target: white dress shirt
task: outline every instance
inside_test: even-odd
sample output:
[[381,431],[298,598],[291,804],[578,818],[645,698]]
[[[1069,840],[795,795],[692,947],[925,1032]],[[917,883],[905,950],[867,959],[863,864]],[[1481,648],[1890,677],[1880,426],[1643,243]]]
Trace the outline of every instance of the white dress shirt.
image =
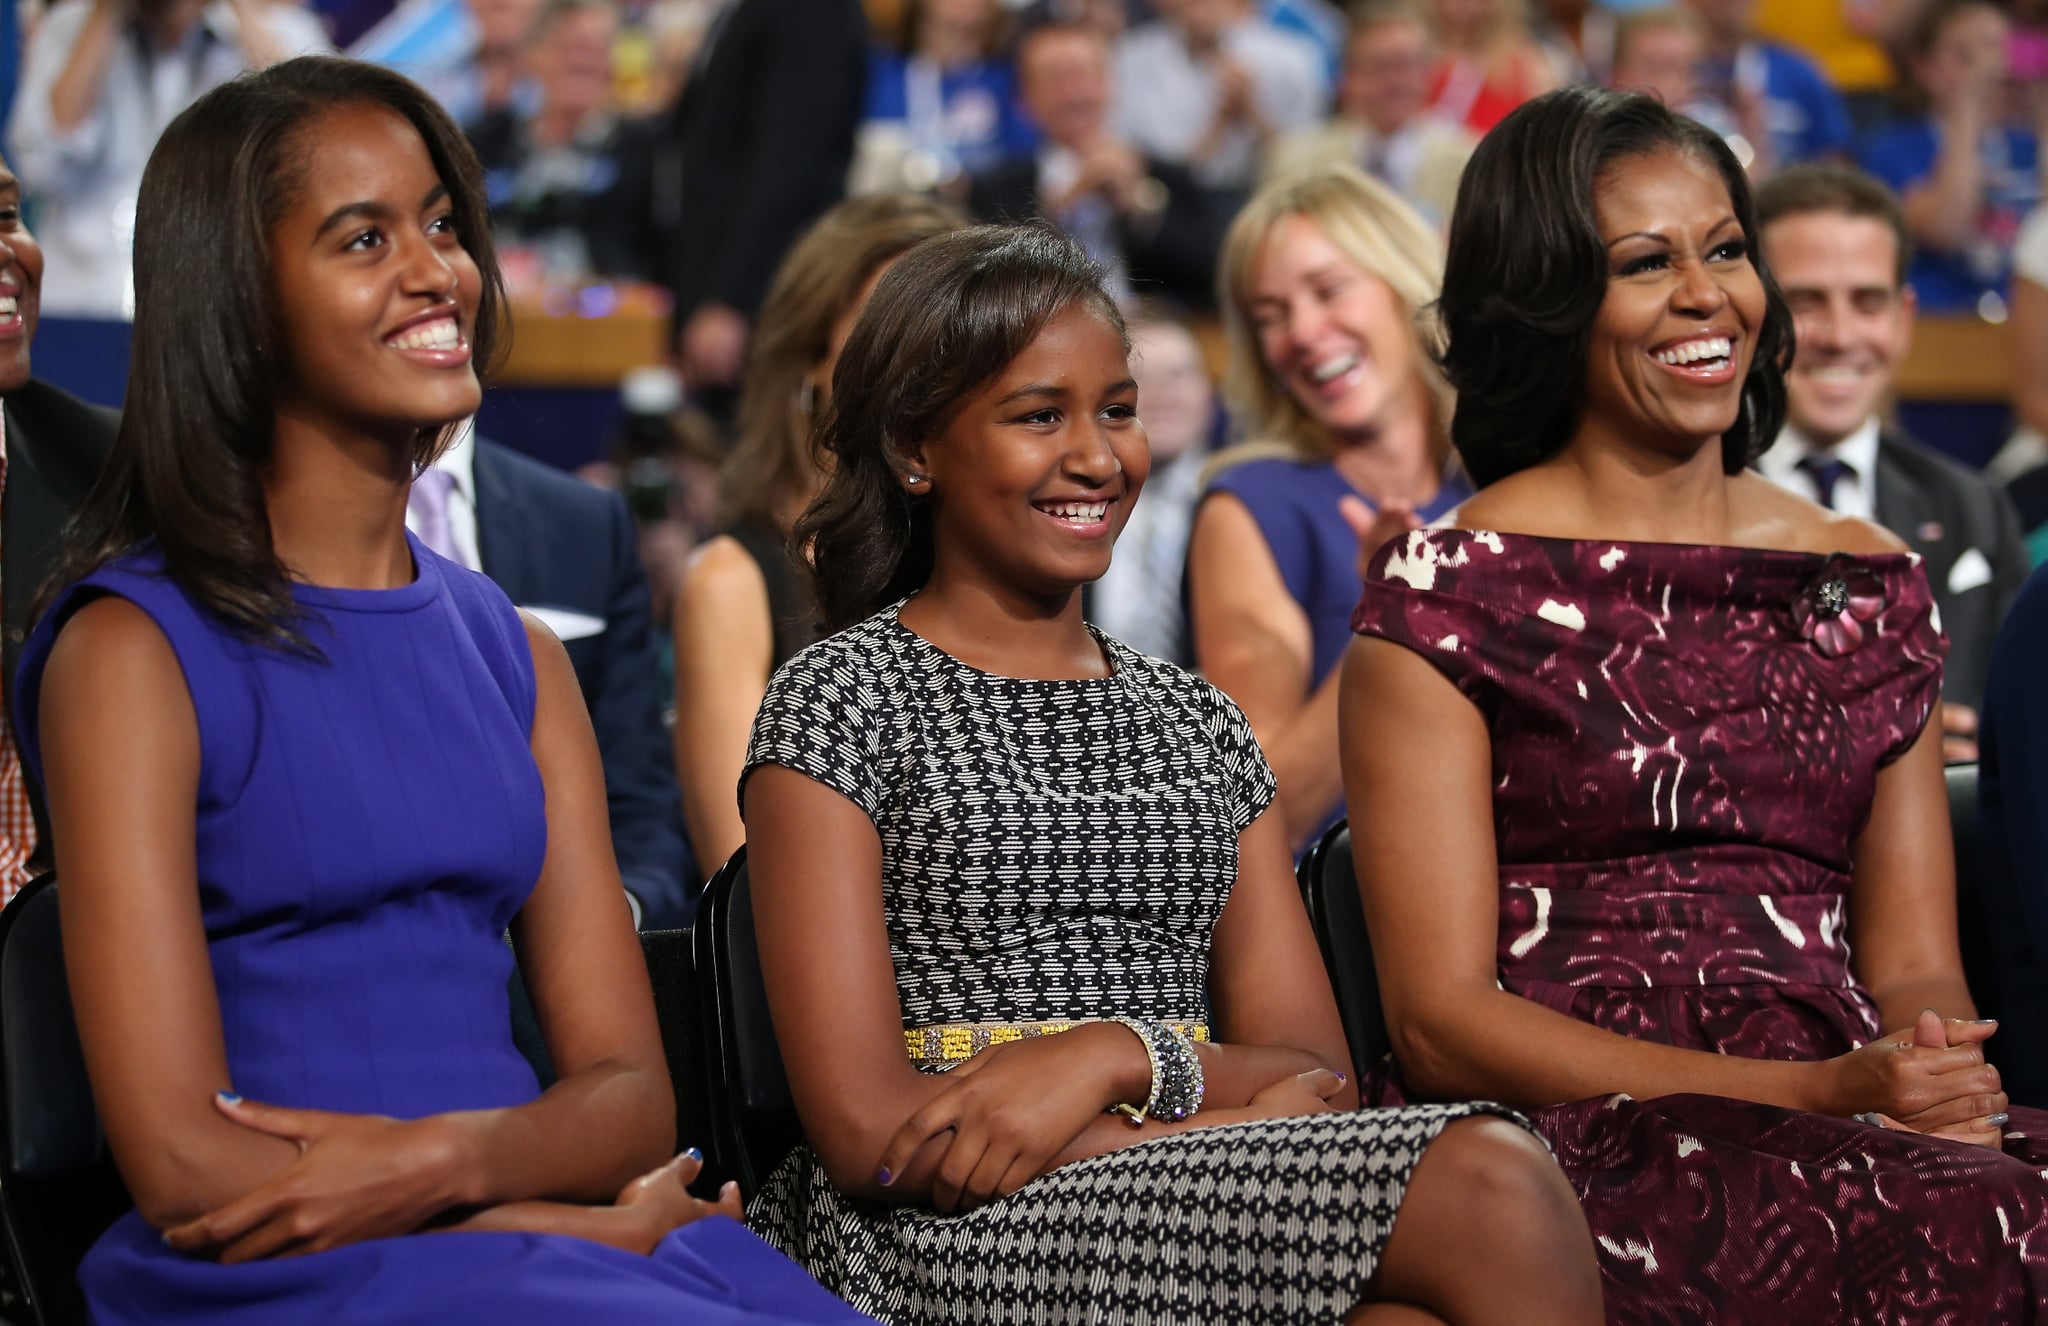
[[[1193,162],[1192,155],[1214,121],[1218,100],[1216,78],[1207,62],[1192,57],[1180,32],[1165,22],[1139,26],[1120,40],[1115,55],[1117,98],[1111,117],[1116,132],[1139,150],[1157,159],[1187,165],[1200,182],[1211,187],[1240,188],[1254,184],[1261,144],[1245,125],[1232,126],[1207,158]],[[1259,21],[1244,21],[1224,31],[1220,43],[1225,55],[1243,68],[1252,83],[1252,97],[1266,123],[1276,135],[1307,126],[1319,118],[1328,93],[1325,67],[1312,42]]]
[[1874,416],[1832,448],[1814,446],[1790,424],[1785,427],[1774,444],[1758,461],[1758,470],[1777,484],[1812,500],[1819,500],[1818,488],[1811,473],[1800,468],[1800,462],[1810,456],[1831,456],[1849,466],[1850,472],[1837,481],[1832,506],[1836,512],[1875,521],[1875,472],[1878,458],[1879,422]]
[[[92,112],[69,131],[57,128],[50,96],[92,11],[93,0],[60,0],[41,19],[23,53],[21,78],[12,116],[8,157],[37,209],[36,232],[46,259],[41,310],[47,315],[132,318],[134,298],[129,263],[140,179],[149,155],[167,124],[202,94],[245,70],[235,13],[226,0],[214,0],[177,49],[154,51],[138,20],[129,22],[120,34]],[[287,55],[330,50],[323,30],[308,9],[279,2],[264,10],[273,43]]]
[[[463,422],[456,439],[438,459],[433,468],[449,474],[454,481],[448,500],[449,531],[457,555],[455,559],[470,569],[481,571],[476,509],[474,417]],[[407,509],[407,527],[417,533],[417,523],[412,511]]]

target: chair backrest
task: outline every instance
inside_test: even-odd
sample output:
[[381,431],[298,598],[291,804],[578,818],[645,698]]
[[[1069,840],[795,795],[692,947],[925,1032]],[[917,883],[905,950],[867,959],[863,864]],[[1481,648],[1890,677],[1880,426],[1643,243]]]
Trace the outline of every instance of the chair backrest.
[[1958,930],[1965,978],[1980,1016],[1997,1017],[2000,1004],[1994,938],[1986,909],[1984,871],[1979,840],[1978,767],[1977,763],[1949,765],[1945,770],[1955,862]]
[[718,1083],[712,1093],[713,1156],[722,1169],[737,1178],[749,1196],[803,1137],[771,1020],[761,971],[743,846],[706,886],[693,929],[707,1034],[715,1038],[714,1062]]
[[1373,955],[1356,884],[1348,823],[1340,820],[1312,847],[1299,866],[1299,877],[1305,905],[1336,997],[1343,1026],[1360,1079],[1390,1051],[1391,1044],[1384,1019]]
[[77,1265],[91,1245],[132,1203],[113,1164],[97,1117],[75,1024],[61,945],[58,887],[53,877],[45,876],[25,887],[0,914],[0,1135],[0,1214],[9,1261],[38,1323],[84,1323],[85,1305],[76,1280]]
[[696,970],[692,930],[642,931],[640,939],[648,970],[676,1107],[677,1149],[693,1146],[709,1150],[707,1140],[713,1136],[713,1096],[715,1080],[708,1052],[715,1038],[707,1033]]

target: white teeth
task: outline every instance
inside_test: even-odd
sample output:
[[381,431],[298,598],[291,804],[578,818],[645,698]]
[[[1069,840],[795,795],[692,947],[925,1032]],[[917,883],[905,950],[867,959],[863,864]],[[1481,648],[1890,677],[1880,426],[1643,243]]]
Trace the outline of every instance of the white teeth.
[[0,317],[13,316],[18,312],[18,296],[6,295],[8,296],[0,296]]
[[1702,361],[1729,358],[1732,352],[1732,341],[1725,337],[1710,337],[1681,344],[1655,356],[1658,361],[1671,366],[1682,366]]
[[455,320],[448,318],[442,318],[415,328],[392,339],[390,343],[398,348],[413,349],[453,349],[460,344],[460,333]]
[[1041,506],[1041,510],[1060,518],[1081,523],[1099,522],[1105,518],[1109,504],[1103,503],[1058,503]]
[[1319,385],[1327,383],[1352,370],[1359,362],[1359,357],[1354,354],[1348,354],[1310,368],[1307,373],[1311,380]]

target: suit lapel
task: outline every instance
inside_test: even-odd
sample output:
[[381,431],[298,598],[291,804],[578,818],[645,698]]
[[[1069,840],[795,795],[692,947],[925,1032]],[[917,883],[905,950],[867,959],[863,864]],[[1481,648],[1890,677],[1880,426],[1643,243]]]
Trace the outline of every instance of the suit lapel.
[[523,492],[507,473],[507,467],[493,445],[478,438],[474,455],[475,506],[479,556],[482,571],[517,605],[529,599],[536,580],[531,560],[535,551],[530,541],[517,538],[516,531],[532,528],[525,515]]
[[1931,562],[1941,551],[1948,534],[1939,525],[1940,514],[1923,490],[1893,458],[1881,437],[1877,457],[1874,499],[1875,522],[1904,539],[1912,550]]

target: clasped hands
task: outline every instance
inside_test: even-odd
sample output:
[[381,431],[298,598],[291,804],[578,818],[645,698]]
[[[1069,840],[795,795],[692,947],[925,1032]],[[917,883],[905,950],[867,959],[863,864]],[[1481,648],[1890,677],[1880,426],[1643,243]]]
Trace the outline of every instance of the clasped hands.
[[[164,1244],[178,1251],[228,1264],[315,1252],[366,1240],[410,1234],[432,1228],[459,1227],[461,1175],[475,1162],[475,1133],[448,1115],[434,1115],[414,1120],[268,1105],[223,1093],[214,1097],[218,1110],[235,1124],[294,1143],[300,1154],[295,1161],[242,1197],[163,1233]],[[737,1185],[728,1184],[715,1203],[707,1203],[687,1192],[703,1163],[694,1149],[631,1181],[617,1194],[611,1209],[622,1214],[623,1244],[648,1252],[671,1230],[706,1215],[721,1214],[742,1219]],[[533,1221],[533,1232],[547,1232],[544,1221]]]
[[1931,1009],[1922,1012],[1911,1029],[1881,1038],[1828,1063],[1838,1075],[1839,1099],[1851,1107],[1841,1113],[1874,1114],[1882,1126],[1949,1138],[1996,1149],[2002,1146],[2007,1100],[1996,1068],[1986,1062],[1981,1045],[1995,1030],[1995,1021],[1945,1019]]
[[[1091,1023],[1054,1036],[1034,1037],[988,1047],[943,1075],[944,1087],[910,1115],[884,1146],[876,1179],[886,1189],[913,1172],[929,1178],[929,1203],[942,1212],[965,1211],[1010,1195],[1046,1171],[1117,1103],[1143,1103],[1149,1091],[1149,1060],[1135,1035],[1116,1023]],[[1340,1075],[1320,1069],[1286,1076],[1262,1089],[1241,1107],[1203,1109],[1190,1123],[1197,1126],[1325,1112],[1344,1082]],[[1115,1127],[1136,1142],[1169,1125],[1147,1124],[1135,1131],[1119,1119]]]

